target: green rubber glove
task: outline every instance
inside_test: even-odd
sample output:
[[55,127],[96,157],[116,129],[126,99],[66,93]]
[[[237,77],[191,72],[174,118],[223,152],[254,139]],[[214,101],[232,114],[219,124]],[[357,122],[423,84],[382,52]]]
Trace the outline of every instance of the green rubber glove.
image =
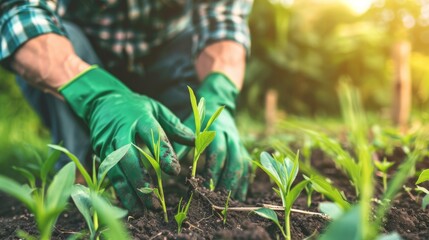
[[[209,118],[220,106],[226,106],[220,115],[211,126],[210,130],[216,131],[216,137],[206,150],[205,157],[205,166],[203,176],[206,180],[207,187],[211,178],[216,188],[222,188],[233,191],[231,195],[237,199],[244,200],[247,194],[249,173],[251,165],[251,161],[248,152],[241,143],[239,135],[233,115],[234,115],[236,106],[235,102],[239,92],[235,86],[224,74],[218,73],[211,73],[203,82],[196,93],[198,99],[205,97],[206,113],[206,122]],[[175,149],[180,159],[188,153],[190,148],[179,144],[174,144]],[[189,127],[195,129],[195,125],[193,116],[189,116],[184,122]]]
[[[107,72],[95,66],[81,74],[72,81],[61,88],[60,92],[74,111],[89,126],[92,147],[96,155],[102,159],[115,150],[129,143],[136,143],[136,137],[148,147],[153,154],[151,130],[160,134],[161,142],[161,169],[169,175],[177,175],[180,171],[180,166],[169,139],[189,145],[193,145],[194,139],[192,131],[180,122],[176,116],[160,103],[146,96],[134,93],[113,76]],[[152,207],[152,196],[140,193],[137,188],[150,187],[150,177],[146,170],[141,166],[139,156],[135,148],[132,149],[119,164],[110,170],[108,175],[123,205],[130,211],[141,209],[143,203],[148,207]]]

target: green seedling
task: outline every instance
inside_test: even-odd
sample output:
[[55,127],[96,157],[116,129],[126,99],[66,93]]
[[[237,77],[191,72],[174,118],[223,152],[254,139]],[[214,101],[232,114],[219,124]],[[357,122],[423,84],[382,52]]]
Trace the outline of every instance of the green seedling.
[[[422,208],[425,209],[429,204],[429,190],[423,187],[419,186],[417,186],[417,190],[422,192],[426,194],[422,201]],[[429,181],[429,169],[425,169],[427,170],[422,171],[420,175],[419,176],[418,181],[417,179],[416,184],[419,184],[423,182]]]
[[178,207],[178,211],[176,215],[174,216],[175,218],[175,220],[178,226],[178,234],[180,234],[182,229],[182,225],[183,223],[187,218],[187,216],[189,208],[193,195],[193,193],[191,193],[190,197],[186,205],[185,206],[181,206],[183,198],[180,199]]
[[[63,167],[54,177],[51,183],[47,186],[48,173],[55,163],[57,154],[53,153],[43,165],[41,169],[41,187],[36,187],[35,176],[23,169],[18,170],[28,179],[28,185],[22,185],[15,181],[6,177],[0,176],[0,190],[14,197],[20,201],[33,213],[40,235],[37,239],[48,240],[51,239],[52,231],[59,216],[65,208],[75,180],[75,163],[70,163]],[[24,232],[20,232],[20,237],[23,237],[36,239]]]
[[307,207],[310,207],[312,202],[312,194],[314,190],[314,188],[312,186],[311,181],[305,188],[305,189],[307,196]]
[[387,178],[388,174],[387,173],[388,169],[394,165],[394,162],[388,162],[386,158],[384,158],[383,161],[381,161],[375,160],[374,163],[375,166],[378,170],[381,175],[383,182],[383,191],[385,192],[387,189]]
[[[408,153],[405,161],[399,166],[398,170],[391,178],[383,195],[379,204],[375,208],[371,202],[374,197],[374,164],[371,158],[373,150],[365,135],[368,131],[365,119],[356,90],[351,89],[346,86],[342,86],[340,96],[343,112],[345,122],[348,123],[351,131],[350,141],[357,159],[356,163],[358,172],[360,175],[360,182],[355,183],[359,191],[359,202],[350,208],[329,225],[326,231],[320,239],[327,239],[331,240],[342,239],[346,236],[351,239],[400,239],[399,235],[395,233],[388,235],[379,235],[380,227],[383,219],[390,207],[393,199],[401,188],[403,184],[411,174],[418,160],[424,156],[426,139],[419,137],[415,140],[415,145],[412,151]],[[328,211],[338,211],[333,208],[324,208]],[[373,211],[375,211],[375,217],[371,217]]]
[[[310,181],[311,185],[311,188],[320,193],[331,200],[340,207],[344,210],[350,209],[350,205],[343,193],[333,185],[331,181],[330,181],[324,177],[316,170],[309,165],[303,164],[300,166],[300,170],[305,174],[304,177],[305,179]],[[280,152],[284,152],[289,156],[294,156],[295,154],[290,150],[288,146],[276,140],[273,144],[274,148]],[[306,175],[310,176],[312,177],[307,177]]]
[[48,145],[52,148],[67,155],[76,165],[78,169],[84,178],[88,187],[83,186],[78,184],[73,188],[71,196],[76,206],[84,218],[90,231],[90,239],[98,238],[97,236],[99,232],[99,223],[98,214],[93,208],[90,195],[93,194],[99,195],[103,194],[105,190],[104,181],[108,173],[125,155],[130,149],[131,145],[129,144],[118,149],[107,156],[101,163],[98,169],[98,173],[96,173],[95,158],[93,161],[93,168],[92,175],[89,174],[85,168],[80,162],[76,156],[63,147],[56,145]]
[[102,235],[103,235],[105,239],[118,239],[125,240],[132,239],[123,224],[119,219],[120,219],[127,215],[127,211],[111,205],[106,199],[102,197],[95,193],[92,193],[90,196],[92,207],[99,217],[102,224],[108,228],[104,231],[102,231]]
[[254,163],[264,171],[276,185],[278,187],[272,189],[279,195],[282,201],[282,205],[284,208],[284,229],[280,226],[275,212],[271,209],[263,208],[255,211],[255,213],[270,220],[274,221],[281,231],[284,237],[289,240],[291,239],[290,228],[290,214],[292,206],[295,201],[304,188],[308,184],[309,180],[305,180],[297,184],[292,189],[292,184],[297,176],[299,168],[299,158],[297,153],[295,156],[285,156],[281,154],[273,156],[264,151],[260,157],[260,162],[254,161]]
[[[161,145],[160,140],[160,136],[158,133],[158,138],[155,142],[155,139],[153,131],[151,129],[152,141],[152,145],[154,152],[154,156],[153,156],[149,153],[147,153],[139,147],[135,145],[134,146],[139,150],[141,154],[143,154],[155,171],[155,173],[157,178],[158,188],[152,188],[148,187],[137,189],[141,192],[145,194],[154,193],[161,203],[163,209],[164,215],[164,220],[167,224],[169,222],[168,217],[165,200],[163,188],[162,175],[162,173],[160,165],[160,149]],[[149,164],[145,163],[143,159],[142,159],[144,166],[148,165]]]
[[206,124],[204,128],[202,128],[205,118],[205,102],[204,97],[200,99],[197,106],[197,101],[194,93],[192,89],[188,86],[193,114],[195,122],[195,145],[193,159],[192,172],[191,177],[194,178],[196,177],[196,170],[198,161],[201,155],[204,151],[215,138],[216,132],[208,130],[211,125],[220,114],[224,108],[224,106],[218,108],[215,112],[209,119]]
[[225,204],[225,205],[224,209],[221,212],[221,213],[223,217],[222,216],[223,220],[223,224],[225,225],[227,220],[227,215],[229,203],[231,192],[230,190]]
[[214,191],[215,189],[215,187],[213,179],[211,177],[210,181],[209,186],[210,191]]

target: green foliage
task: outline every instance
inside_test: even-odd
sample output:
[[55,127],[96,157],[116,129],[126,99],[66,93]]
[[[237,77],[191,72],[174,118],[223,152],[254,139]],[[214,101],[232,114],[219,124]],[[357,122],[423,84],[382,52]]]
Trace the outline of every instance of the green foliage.
[[343,76],[349,76],[355,85],[364,91],[363,99],[365,104],[374,109],[387,106],[391,98],[390,91],[380,91],[388,86],[391,79],[391,70],[387,64],[390,57],[390,36],[386,29],[377,24],[379,20],[371,18],[361,18],[337,1],[323,2],[316,2],[309,0],[295,1],[293,5],[288,6],[278,1],[261,0],[255,1],[249,25],[252,36],[252,55],[246,75],[248,83],[243,90],[243,99],[255,115],[259,113],[267,89],[288,89],[287,94],[279,94],[279,106],[289,112],[301,114],[314,114],[339,113],[339,107],[334,88]]
[[286,239],[291,239],[290,228],[290,211],[293,204],[301,192],[305,187],[308,184],[309,180],[305,180],[297,184],[292,188],[292,184],[297,176],[299,168],[298,155],[285,156],[281,154],[276,155],[272,156],[266,152],[262,152],[260,158],[260,162],[254,161],[254,163],[264,171],[277,186],[274,190],[279,196],[282,201],[282,206],[284,207],[285,217],[285,223],[284,232],[282,229],[282,233]]
[[105,199],[94,193],[91,196],[91,200],[94,210],[100,218],[100,220],[106,227],[107,225],[107,230],[103,231],[102,234],[106,239],[116,240],[119,239],[123,240],[132,239],[129,235],[124,225],[117,219],[124,217],[127,213],[126,211],[113,206],[108,203]]
[[387,189],[387,173],[388,169],[394,165],[394,162],[388,162],[386,158],[384,158],[383,161],[381,161],[375,160],[374,163],[375,167],[378,169],[381,174],[381,175],[383,182],[383,190],[386,191]]
[[323,213],[327,215],[332,219],[334,220],[339,218],[344,212],[342,208],[336,204],[331,202],[323,202],[319,204],[319,210]]
[[[426,194],[424,198],[423,196],[422,203],[422,208],[425,209],[429,204],[429,190],[423,187],[419,186],[417,186],[417,189],[422,192]],[[417,179],[416,184],[419,184],[423,182],[429,181],[429,169],[425,169],[427,170],[422,171],[420,175],[419,176],[418,181]]]
[[174,216],[175,218],[175,220],[178,226],[178,234],[180,234],[182,229],[182,225],[185,220],[187,219],[187,215],[189,208],[193,195],[193,193],[191,193],[190,197],[186,205],[185,206],[181,206],[183,198],[180,199],[178,206],[178,211],[176,215]]
[[73,161],[84,178],[88,187],[80,185],[76,185],[72,190],[71,196],[76,206],[84,218],[90,231],[90,239],[98,239],[99,221],[97,212],[93,210],[94,207],[91,198],[91,194],[101,195],[105,190],[103,183],[105,178],[109,170],[115,166],[119,161],[123,159],[125,155],[130,149],[131,145],[129,144],[118,149],[107,156],[101,163],[98,169],[98,174],[96,174],[95,161],[94,158],[92,176],[89,174],[76,156],[66,149],[57,145],[48,145],[52,148],[55,149],[57,153],[64,153]]
[[309,178],[305,176],[304,177],[311,182],[311,185],[313,189],[327,197],[336,203],[342,210],[346,210],[350,208],[350,204],[345,199],[344,195],[336,188],[324,178],[318,174],[312,173],[311,178]]
[[208,130],[211,125],[224,109],[224,106],[218,108],[215,112],[209,119],[206,124],[203,130],[202,130],[205,117],[205,102],[204,98],[201,98],[198,104],[194,93],[192,89],[188,85],[188,90],[189,92],[192,109],[195,122],[195,144],[193,160],[192,173],[191,177],[195,178],[196,174],[196,169],[198,161],[200,156],[209,145],[215,138],[216,132]]
[[36,157],[38,155],[42,155],[44,160],[48,155],[46,152],[46,145],[49,140],[49,132],[43,127],[41,122],[28,103],[24,99],[20,90],[16,83],[14,75],[6,71],[0,67],[0,145],[0,174],[11,178],[17,179],[21,176],[11,169],[12,166],[24,168],[28,170],[35,175],[39,174],[40,163]]
[[230,197],[231,193],[231,191],[229,191],[227,199],[225,203],[225,207],[224,208],[221,212],[221,213],[223,217],[223,223],[225,226],[227,219],[227,215],[229,204]]
[[256,210],[253,212],[260,216],[264,218],[268,219],[274,222],[281,231],[283,235],[283,236],[287,236],[286,235],[278,219],[278,217],[276,213],[272,209],[264,208],[260,208]]
[[[42,182],[41,187],[37,187],[35,184],[34,177],[24,170],[19,171],[25,174],[29,181],[29,185],[21,185],[16,181],[0,175],[0,190],[14,197],[20,201],[34,214],[36,223],[40,232],[39,239],[46,240],[50,239],[53,229],[58,218],[67,205],[67,201],[70,196],[75,177],[75,163],[69,163],[60,170],[54,177],[49,186],[47,181]],[[19,234],[28,238],[33,238],[25,233]]]
[[[373,149],[366,137],[368,130],[357,91],[342,85],[340,97],[343,109],[344,121],[348,124],[351,131],[350,142],[357,159],[356,163],[360,174],[360,182],[355,183],[359,190],[360,196],[359,203],[343,213],[340,217],[329,225],[327,230],[321,239],[339,239],[339,236],[347,236],[351,239],[398,239],[397,235],[379,236],[378,234],[382,220],[389,208],[394,197],[408,177],[410,176],[418,160],[427,154],[425,148],[426,137],[421,134],[418,134],[415,141],[413,150],[407,154],[407,158],[400,166],[387,185],[387,188],[381,199],[381,204],[375,208],[375,217],[372,221],[372,208],[371,200],[374,196],[374,168],[371,156]],[[379,169],[387,171],[390,164],[384,164],[380,163]],[[327,209],[327,211],[336,211],[331,209]]]
[[[164,213],[164,221],[168,223],[168,218],[164,195],[162,177],[162,173],[160,163],[160,149],[161,145],[160,140],[160,136],[158,133],[158,138],[156,142],[153,131],[154,130],[151,130],[152,140],[152,146],[154,150],[154,157],[149,153],[147,153],[142,149],[135,145],[134,145],[140,152],[148,161],[155,171],[155,172],[157,179],[158,184],[158,188],[149,188],[149,187],[137,189],[143,193],[147,194],[153,192],[155,195],[160,201],[161,202]],[[144,165],[147,165],[144,161],[142,158],[142,160]]]

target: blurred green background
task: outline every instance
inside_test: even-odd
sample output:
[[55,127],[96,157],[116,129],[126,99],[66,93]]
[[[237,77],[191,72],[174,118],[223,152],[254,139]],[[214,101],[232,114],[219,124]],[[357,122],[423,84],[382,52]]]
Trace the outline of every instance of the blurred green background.
[[[410,68],[412,84],[412,118],[423,122],[429,105],[429,0],[259,0],[255,0],[252,14],[249,20],[252,37],[252,55],[249,61],[246,77],[246,84],[241,95],[240,104],[239,126],[245,136],[251,135],[257,140],[258,131],[264,131],[264,112],[266,93],[271,90],[277,92],[277,118],[300,116],[310,119],[337,118],[340,112],[337,96],[337,84],[344,79],[360,89],[365,108],[372,114],[387,120],[393,97],[393,84],[395,68],[392,53],[393,46],[399,42],[410,44],[411,50],[407,64]],[[34,151],[44,154],[48,151],[46,145],[49,141],[49,134],[24,100],[14,82],[13,76],[5,71],[0,69],[0,174],[10,174],[8,166],[27,164],[34,156]]]

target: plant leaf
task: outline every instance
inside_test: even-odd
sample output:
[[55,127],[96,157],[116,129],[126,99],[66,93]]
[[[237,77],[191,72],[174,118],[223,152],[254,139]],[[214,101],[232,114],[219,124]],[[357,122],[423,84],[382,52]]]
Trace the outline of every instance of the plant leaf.
[[255,164],[259,166],[262,170],[268,174],[273,181],[275,181],[275,182],[279,188],[282,188],[282,182],[279,175],[277,171],[273,165],[276,160],[269,154],[266,152],[262,152],[260,156],[260,163],[256,161],[254,161]]
[[277,215],[272,209],[264,208],[260,208],[256,210],[253,212],[260,216],[264,218],[268,219],[272,221],[278,225],[280,225]]
[[101,222],[105,224],[108,228],[108,231],[103,231],[103,235],[108,239],[116,240],[119,239],[124,240],[131,239],[126,229],[121,221],[117,219],[118,213],[117,208],[112,207],[108,202],[101,197],[95,194],[91,194],[91,198],[93,206],[99,217]]
[[201,122],[200,115],[198,110],[197,101],[194,92],[191,87],[188,86],[188,89],[190,96],[191,105],[193,112],[195,124],[195,131],[197,135],[200,133],[201,127]]
[[98,174],[97,178],[98,182],[98,184],[100,187],[103,181],[110,169],[116,165],[120,160],[124,159],[124,157],[128,152],[130,150],[131,144],[127,144],[109,154],[101,163],[98,170]]
[[28,208],[32,211],[34,210],[35,204],[34,200],[33,200],[31,195],[32,189],[27,186],[27,187],[24,186],[13,180],[6,177],[0,175],[0,191],[2,191],[9,195],[10,195],[22,202]]
[[426,181],[429,181],[429,169],[425,169],[427,170],[422,171],[420,175],[419,176],[418,181],[417,179],[416,184],[419,184]]
[[201,132],[196,139],[195,146],[198,152],[202,153],[209,145],[214,139],[216,135],[216,132],[214,131],[203,131],[205,132]]
[[156,196],[159,200],[162,200],[160,193],[158,188],[153,188],[153,191]]
[[145,194],[149,194],[153,192],[154,190],[154,189],[149,187],[145,187],[143,188],[139,188],[138,190],[143,193]]
[[42,167],[41,165],[40,175],[42,182],[46,182],[49,172],[50,172],[55,164],[58,160],[61,154],[61,152],[59,151],[52,151],[47,160],[43,162]]
[[89,189],[86,187],[78,184],[73,187],[72,191],[71,196],[77,208],[84,218],[87,224],[90,231],[91,237],[89,238],[94,239],[96,231],[94,225],[94,224],[91,213],[91,209],[92,205],[90,195]]
[[147,153],[139,147],[136,145],[134,145],[144,156],[147,159],[154,169],[157,176],[159,179],[161,176],[161,169],[159,163],[154,159],[152,155]]
[[17,171],[23,176],[26,178],[32,188],[36,187],[35,186],[35,181],[36,183],[35,177],[32,173],[27,170],[23,168],[13,166],[13,169]]
[[212,124],[218,117],[224,109],[225,107],[226,106],[222,106],[218,108],[215,112],[210,118],[205,127],[204,131],[207,131]]
[[198,110],[201,123],[204,122],[205,116],[205,101],[204,97],[201,97],[198,103]]
[[424,198],[422,200],[422,208],[425,209],[426,209],[426,208],[429,204],[429,194],[426,194]]
[[75,179],[75,174],[76,168],[74,162],[70,162],[62,168],[54,177],[53,180],[48,188],[46,198],[46,206],[49,211],[55,211],[58,209],[62,209],[67,205],[67,201],[70,196]]
[[309,180],[303,180],[292,188],[290,192],[286,195],[286,211],[289,212],[293,204],[299,195],[304,189],[307,184],[308,184]]
[[350,208],[350,204],[343,198],[343,196],[337,188],[336,188],[325,179],[319,176],[313,176],[309,179],[308,177],[304,176],[304,178],[308,179],[312,182],[312,187],[318,192],[324,195],[336,203],[344,210],[346,210]]
[[334,221],[329,224],[325,233],[318,239],[323,240],[343,240],[346,235],[347,239],[354,240],[358,240],[362,239],[361,222],[360,217],[361,219],[360,212],[360,206],[356,205],[351,208],[341,216]]
[[68,150],[67,149],[60,146],[56,145],[49,144],[48,146],[54,149],[62,152],[68,156],[75,164],[78,169],[84,178],[86,182],[90,189],[95,189],[96,186],[94,184],[90,176],[83,165],[82,165],[77,157]]
[[344,213],[342,208],[337,205],[336,203],[330,202],[321,202],[319,205],[319,210],[323,213],[327,215],[332,219],[334,220],[338,218]]

